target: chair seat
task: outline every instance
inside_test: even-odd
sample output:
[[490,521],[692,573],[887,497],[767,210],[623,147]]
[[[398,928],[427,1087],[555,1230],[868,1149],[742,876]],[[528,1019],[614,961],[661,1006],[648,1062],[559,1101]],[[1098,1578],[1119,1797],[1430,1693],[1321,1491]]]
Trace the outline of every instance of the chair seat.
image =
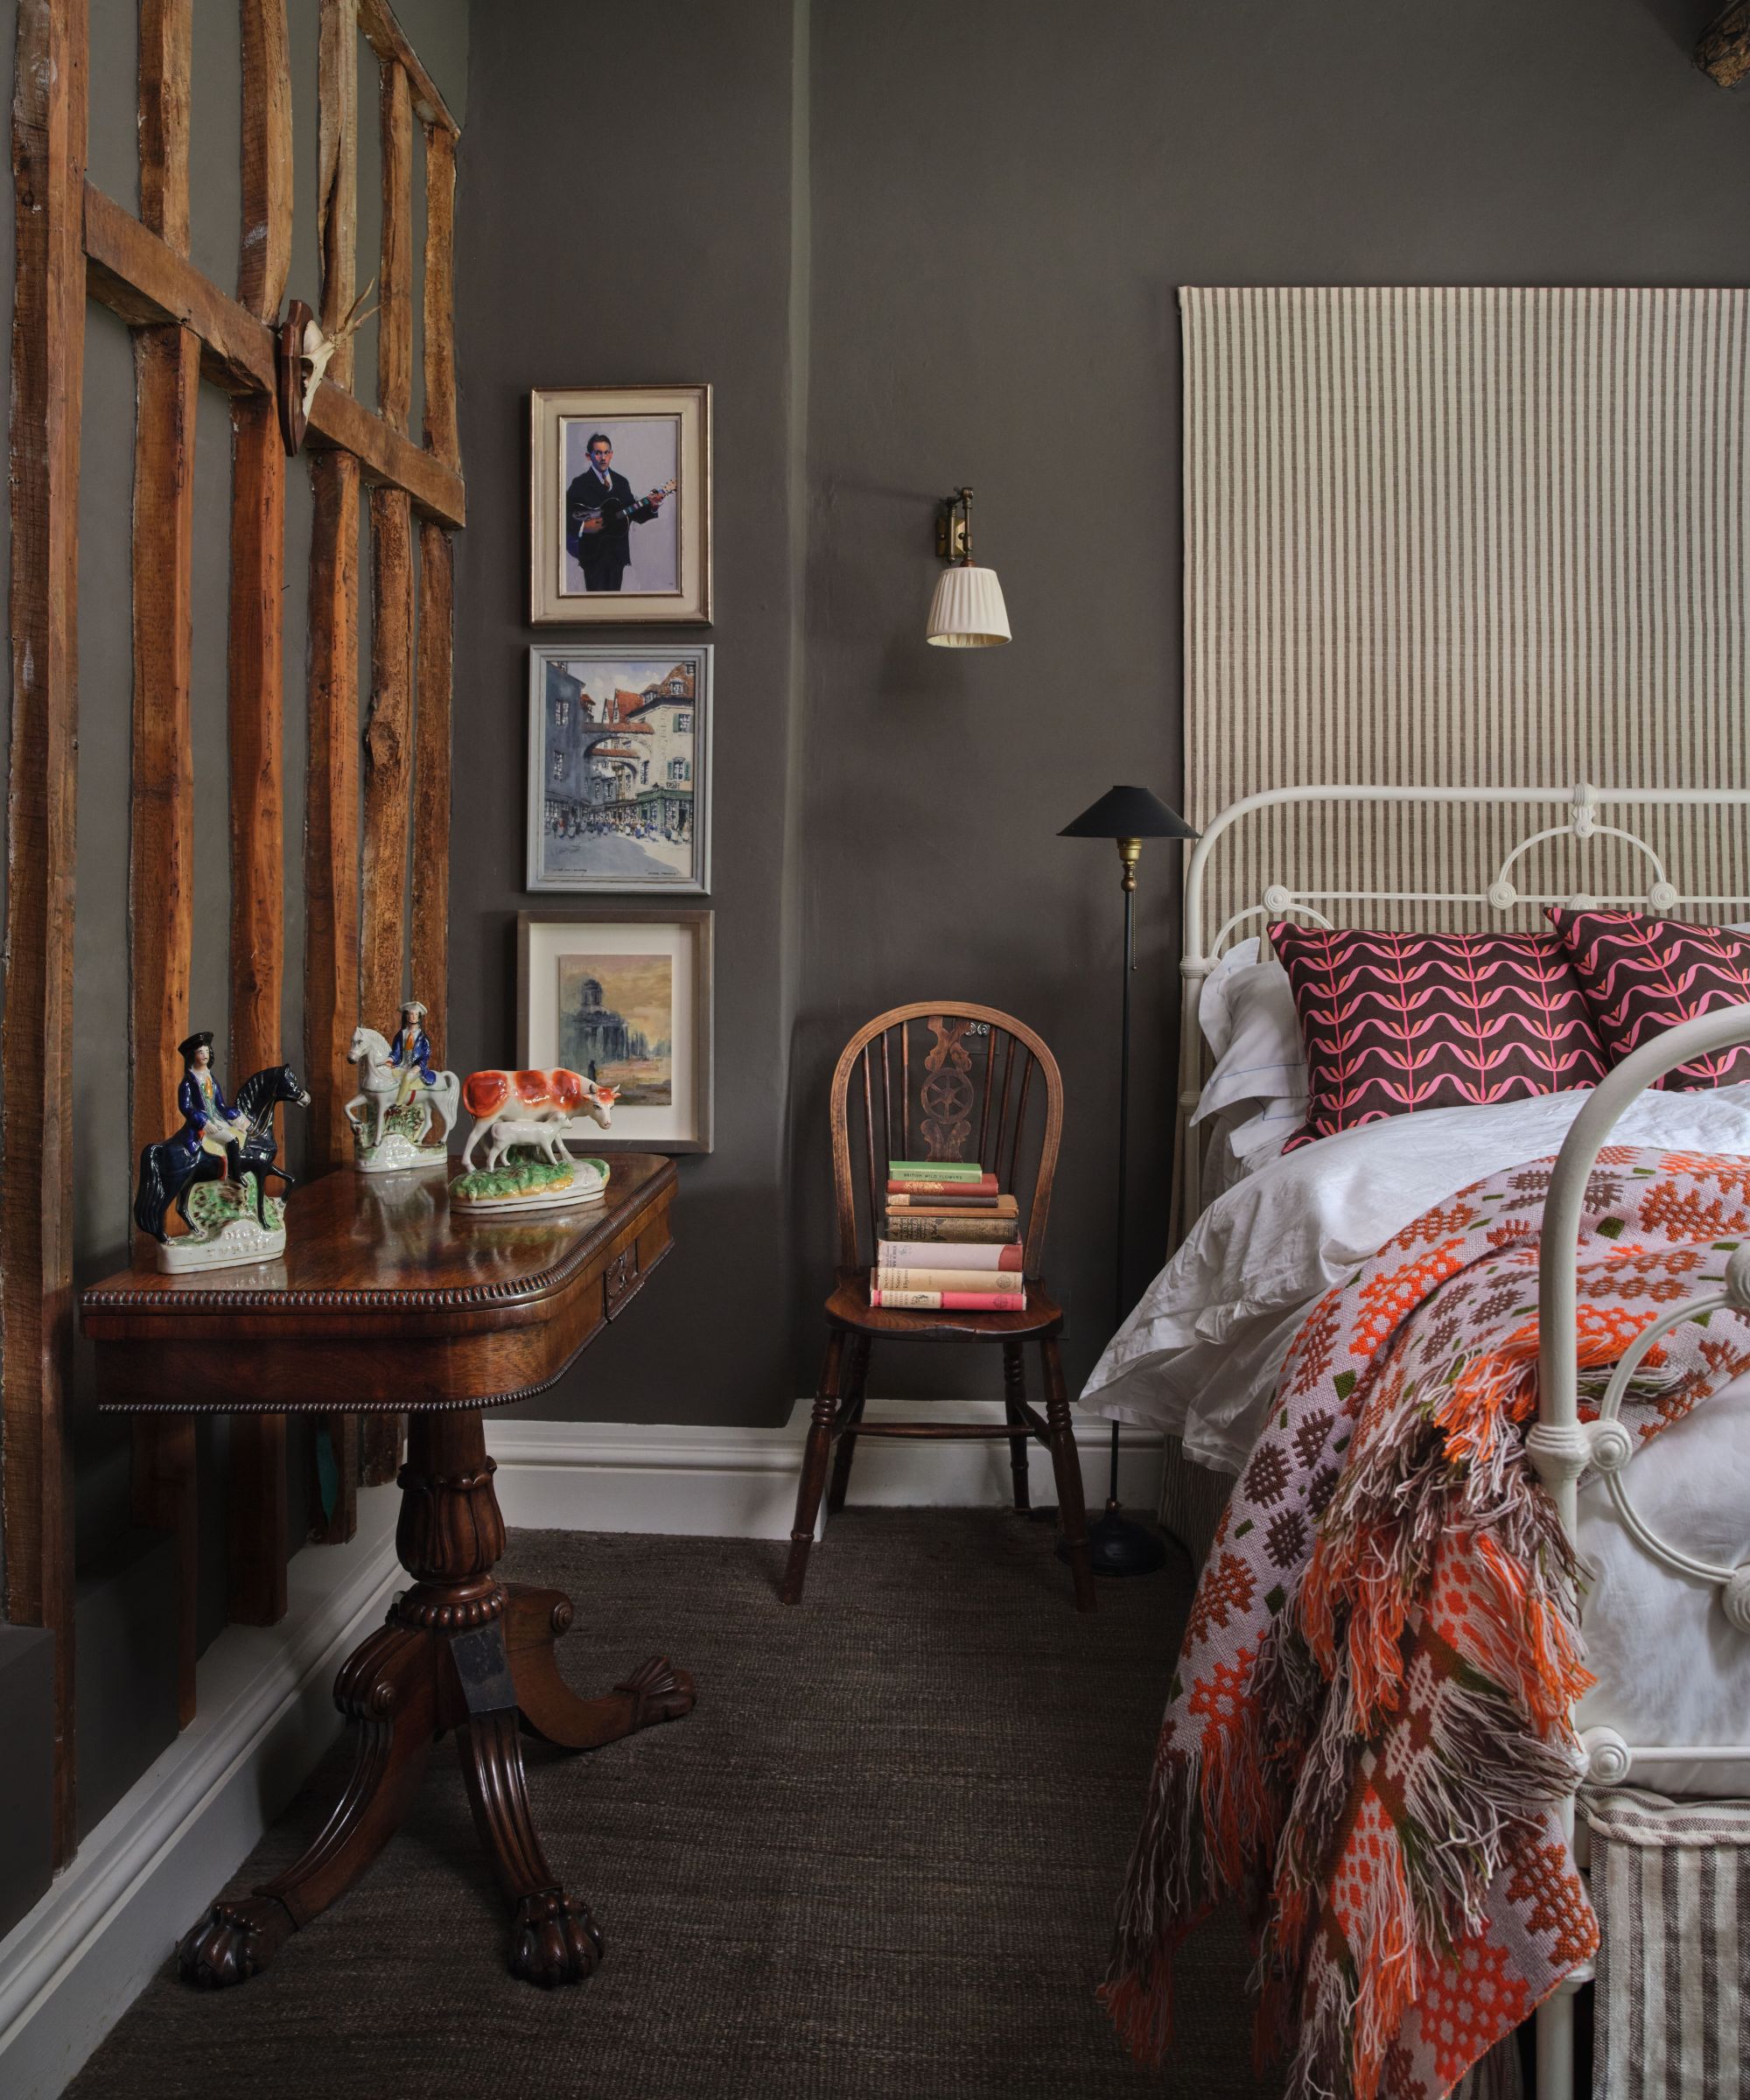
[[1046,1292],[1041,1278],[1024,1279],[1028,1308],[1024,1312],[911,1311],[871,1306],[869,1270],[839,1270],[837,1284],[824,1307],[830,1323],[854,1332],[897,1338],[972,1341],[1041,1338],[1060,1329],[1062,1311]]

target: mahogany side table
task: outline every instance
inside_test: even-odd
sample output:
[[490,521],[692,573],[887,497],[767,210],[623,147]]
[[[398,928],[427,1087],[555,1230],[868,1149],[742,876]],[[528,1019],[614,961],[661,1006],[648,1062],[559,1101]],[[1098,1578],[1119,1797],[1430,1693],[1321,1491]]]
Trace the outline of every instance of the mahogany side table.
[[299,1861],[244,1900],[218,1903],[180,1943],[181,1974],[205,1987],[243,1982],[356,1880],[396,1827],[418,1787],[431,1742],[453,1729],[477,1829],[512,1912],[512,1971],[543,1986],[580,1981],[598,1964],[603,1942],[585,1904],[565,1894],[546,1862],[529,1814],[518,1727],[569,1749],[592,1749],[692,1708],[691,1677],[655,1656],[601,1698],[580,1699],[562,1681],[553,1648],[573,1614],[562,1592],[497,1582],[493,1572],[506,1544],[480,1410],[535,1394],[554,1382],[606,1323],[622,1315],[671,1246],[668,1215],[676,1172],[668,1158],[615,1155],[605,1200],[562,1211],[452,1222],[444,1178],[333,1172],[297,1191],[284,1256],[251,1267],[166,1276],[141,1262],[83,1292],[80,1324],[95,1347],[99,1406],[116,1410],[407,1411],[410,1427],[396,1550],[415,1583],[339,1671],[334,1695],[355,1739],[354,1770],[323,1830]]

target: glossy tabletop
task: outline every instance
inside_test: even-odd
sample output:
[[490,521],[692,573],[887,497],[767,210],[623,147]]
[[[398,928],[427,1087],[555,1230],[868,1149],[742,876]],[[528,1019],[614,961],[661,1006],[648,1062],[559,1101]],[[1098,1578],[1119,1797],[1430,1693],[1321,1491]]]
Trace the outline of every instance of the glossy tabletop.
[[147,1255],[80,1294],[81,1330],[96,1346],[99,1406],[129,1410],[203,1408],[281,1411],[480,1406],[520,1398],[553,1382],[592,1336],[628,1303],[669,1248],[668,1210],[676,1177],[672,1159],[656,1155],[614,1155],[605,1198],[572,1208],[492,1217],[451,1214],[446,1172],[366,1176],[343,1168],[292,1192],[285,1254],[271,1262],[173,1276],[158,1271]]

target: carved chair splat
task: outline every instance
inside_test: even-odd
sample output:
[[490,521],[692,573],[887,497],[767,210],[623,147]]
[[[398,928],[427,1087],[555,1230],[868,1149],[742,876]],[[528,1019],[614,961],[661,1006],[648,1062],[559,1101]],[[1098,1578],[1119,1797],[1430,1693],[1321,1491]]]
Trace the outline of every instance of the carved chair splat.
[[[830,1102],[837,1251],[836,1286],[826,1305],[828,1342],[809,1426],[781,1598],[799,1603],[823,1493],[830,1515],[843,1508],[858,1439],[884,1437],[1009,1442],[1016,1509],[1028,1509],[1027,1442],[1036,1438],[1051,1454],[1078,1611],[1095,1609],[1082,1480],[1059,1350],[1063,1318],[1039,1274],[1062,1125],[1062,1079],[1048,1047],[1026,1025],[996,1009],[930,1001],[892,1008],[858,1030],[838,1058]],[[890,1158],[912,1158],[914,1112],[924,1158],[958,1162],[976,1159],[1018,1200],[1028,1309],[1023,1312],[909,1312],[870,1305]],[[878,1339],[999,1345],[1004,1356],[1004,1423],[885,1423],[866,1418],[869,1357]],[[1025,1348],[1031,1341],[1040,1349],[1046,1404],[1043,1417],[1026,1398]]]

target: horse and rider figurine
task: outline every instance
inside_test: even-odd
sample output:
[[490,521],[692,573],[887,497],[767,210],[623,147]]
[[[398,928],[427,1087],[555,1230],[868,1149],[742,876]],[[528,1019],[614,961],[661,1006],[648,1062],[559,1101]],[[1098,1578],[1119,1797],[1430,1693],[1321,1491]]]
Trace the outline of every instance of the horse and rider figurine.
[[430,1044],[424,1026],[427,1009],[418,1000],[410,998],[402,1004],[400,1024],[392,1041],[363,1025],[355,1028],[346,1058],[360,1068],[360,1090],[345,1106],[354,1134],[355,1167],[362,1172],[388,1172],[446,1164],[448,1138],[457,1116],[462,1083],[455,1072],[433,1069]]
[[[193,1032],[178,1046],[184,1068],[177,1104],[183,1119],[181,1130],[142,1150],[134,1210],[136,1226],[158,1242],[159,1268],[174,1272],[270,1260],[284,1250],[284,1199],[269,1197],[266,1181],[276,1177],[289,1194],[295,1180],[276,1164],[276,1110],[282,1103],[308,1108],[311,1096],[290,1066],[269,1067],[249,1076],[228,1102],[212,1066],[212,1031]],[[172,1237],[166,1226],[172,1205],[188,1231]]]

